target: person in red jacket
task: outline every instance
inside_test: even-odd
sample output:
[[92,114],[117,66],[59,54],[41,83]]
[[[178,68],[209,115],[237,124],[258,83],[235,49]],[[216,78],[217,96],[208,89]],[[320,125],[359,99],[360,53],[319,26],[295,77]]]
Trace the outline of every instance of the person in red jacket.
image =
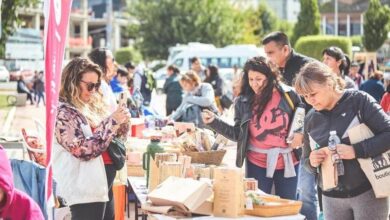
[[385,73],[384,78],[385,90],[386,88],[385,94],[384,94],[380,103],[381,106],[386,113],[390,115],[390,73]]
[[8,159],[5,151],[1,145],[0,148],[0,206],[0,219],[9,220],[44,220],[41,210],[36,202],[26,194],[18,189],[14,188],[13,177],[11,166]]

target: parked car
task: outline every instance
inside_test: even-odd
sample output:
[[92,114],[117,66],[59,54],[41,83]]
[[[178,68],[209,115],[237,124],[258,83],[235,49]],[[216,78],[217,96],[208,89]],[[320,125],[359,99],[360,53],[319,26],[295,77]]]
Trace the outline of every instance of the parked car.
[[33,81],[32,80],[34,76],[34,71],[29,69],[17,69],[19,70],[14,70],[10,72],[10,80],[13,81],[17,81],[20,75],[21,77],[21,74],[24,78],[24,81],[27,82]]
[[0,81],[7,82],[8,82],[10,78],[10,74],[8,70],[7,70],[5,66],[0,66]]

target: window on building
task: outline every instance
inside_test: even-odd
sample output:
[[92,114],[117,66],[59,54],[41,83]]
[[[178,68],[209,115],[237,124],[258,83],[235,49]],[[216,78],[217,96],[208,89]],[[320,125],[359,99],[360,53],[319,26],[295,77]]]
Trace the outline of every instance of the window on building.
[[360,23],[351,23],[351,28],[350,26],[351,30],[350,31],[351,35],[360,35],[361,31],[361,27]]

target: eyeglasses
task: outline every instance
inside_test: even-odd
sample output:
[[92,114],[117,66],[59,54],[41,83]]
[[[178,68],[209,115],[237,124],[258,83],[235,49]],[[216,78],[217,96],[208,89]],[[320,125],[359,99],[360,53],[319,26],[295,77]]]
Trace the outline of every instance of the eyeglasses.
[[87,85],[87,89],[90,93],[95,87],[96,92],[100,87],[101,83],[99,82],[96,83],[86,82],[82,80],[80,81],[84,83]]

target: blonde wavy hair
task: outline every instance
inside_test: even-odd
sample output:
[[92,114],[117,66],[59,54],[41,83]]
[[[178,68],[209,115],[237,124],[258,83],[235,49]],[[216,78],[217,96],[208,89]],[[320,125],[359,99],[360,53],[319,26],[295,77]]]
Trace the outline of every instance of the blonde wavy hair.
[[77,109],[85,116],[89,123],[92,127],[96,127],[101,121],[109,115],[108,108],[107,104],[103,101],[103,97],[102,93],[100,89],[91,96],[91,100],[87,103],[80,99],[81,92],[80,85],[81,80],[84,74],[88,72],[95,72],[98,76],[98,82],[101,82],[102,76],[102,72],[99,66],[95,64],[87,58],[83,58],[77,57],[70,61],[65,67],[62,72],[61,80],[61,84],[59,96],[61,101],[66,102],[72,105]]

